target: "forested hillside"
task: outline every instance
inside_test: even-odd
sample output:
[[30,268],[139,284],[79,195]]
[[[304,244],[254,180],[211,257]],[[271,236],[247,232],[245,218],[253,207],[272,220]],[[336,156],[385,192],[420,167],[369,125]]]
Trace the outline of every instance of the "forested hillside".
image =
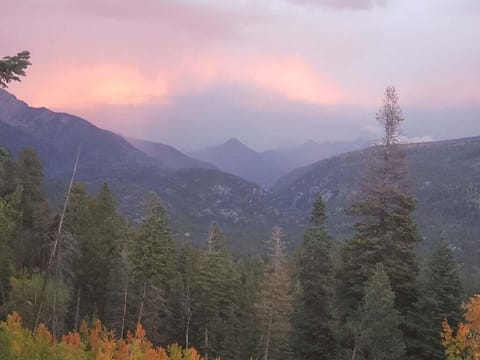
[[236,235],[234,246],[238,249],[252,249],[269,231],[273,223],[277,222],[279,209],[274,199],[259,186],[235,176],[219,171],[208,165],[182,155],[180,163],[174,163],[169,156],[173,154],[179,159],[176,151],[169,148],[168,153],[161,156],[149,147],[148,155],[137,149],[120,136],[98,128],[86,121],[73,115],[53,112],[43,108],[32,108],[0,88],[0,143],[9,148],[15,157],[23,147],[35,147],[44,166],[45,174],[44,187],[51,206],[57,210],[61,207],[63,195],[78,151],[80,151],[77,179],[85,183],[91,191],[98,191],[104,182],[108,182],[120,209],[130,220],[137,221],[141,218],[148,191],[157,191],[172,217],[173,232],[180,237],[187,233],[198,242],[205,236],[206,228],[214,221],[222,225],[229,234]]
[[[417,207],[415,213],[415,219],[423,239],[420,247],[427,252],[441,241],[447,241],[454,247],[456,256],[470,265],[478,265],[477,260],[480,255],[480,244],[478,237],[480,220],[479,191],[480,168],[478,166],[480,159],[480,137],[437,142],[402,145],[406,155],[409,173],[408,177],[409,187],[417,199]],[[272,193],[277,196],[286,209],[307,213],[311,207],[318,192],[322,194],[326,201],[329,215],[329,227],[334,234],[344,238],[351,236],[354,219],[347,214],[346,210],[355,199],[370,156],[374,148],[343,154],[311,165],[293,172],[282,179],[273,187]]]

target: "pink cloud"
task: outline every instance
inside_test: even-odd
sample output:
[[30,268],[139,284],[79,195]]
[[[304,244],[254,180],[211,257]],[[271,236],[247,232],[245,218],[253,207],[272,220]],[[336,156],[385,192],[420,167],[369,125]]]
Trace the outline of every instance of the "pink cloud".
[[[29,74],[29,80],[14,87],[19,89],[15,92],[33,106],[47,106],[58,109],[73,109],[93,107],[100,105],[135,105],[144,104],[154,101],[161,103],[167,96],[169,91],[165,78],[160,72],[153,76],[141,72],[137,67],[119,63],[102,62],[91,64],[84,64],[74,61],[63,63],[58,63]],[[39,84],[49,91],[38,91]]]
[[370,9],[379,6],[385,6],[388,0],[288,0],[288,1],[299,4],[304,5],[320,6],[335,9]]
[[[203,91],[208,88],[225,84],[235,84],[285,98],[291,101],[303,103],[331,104],[340,102],[340,89],[325,75],[317,71],[301,57],[278,57],[250,55],[239,58],[222,53],[216,54],[207,54],[197,56],[195,61],[185,63],[177,67],[150,68],[141,70],[132,63],[117,61],[101,61],[90,63],[71,61],[51,64],[47,67],[37,68],[29,76],[28,81],[18,88],[17,93],[35,106],[47,106],[60,109],[90,107],[98,105],[135,105],[166,102],[171,97],[185,95],[193,91]],[[38,84],[45,84],[50,90],[46,92],[38,92]]]

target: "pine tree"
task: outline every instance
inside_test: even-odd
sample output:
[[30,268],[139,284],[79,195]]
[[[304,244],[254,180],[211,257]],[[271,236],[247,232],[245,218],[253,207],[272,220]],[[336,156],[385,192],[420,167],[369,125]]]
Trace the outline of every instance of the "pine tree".
[[403,336],[400,326],[402,322],[399,312],[394,308],[394,301],[395,295],[391,288],[389,279],[382,265],[379,264],[375,272],[368,281],[366,286],[364,298],[351,325],[355,340],[353,352],[351,357],[353,360],[357,359],[376,360],[397,360],[403,358],[405,351],[405,345],[403,340]]
[[404,316],[413,308],[417,295],[416,282],[418,268],[415,250],[419,238],[412,215],[415,208],[415,199],[408,194],[407,168],[405,156],[400,144],[401,138],[400,127],[403,119],[395,88],[389,87],[382,107],[377,114],[377,120],[386,131],[382,144],[369,149],[371,155],[368,169],[359,200],[353,204],[350,213],[360,219],[356,226],[356,235],[342,250],[343,267],[339,276],[339,290],[340,298],[345,300],[342,305],[343,318],[354,311],[362,297],[365,282],[374,271],[377,263],[383,263],[388,274],[395,294],[395,306]]
[[11,81],[20,81],[20,76],[25,76],[25,69],[31,64],[29,60],[30,58],[30,53],[27,51],[23,51],[14,56],[9,56],[3,57],[0,61],[0,88],[6,88]]
[[200,268],[195,279],[196,285],[194,290],[196,294],[192,308],[192,329],[194,334],[192,338],[194,346],[203,350],[205,359],[210,358],[234,359],[237,355],[237,347],[236,340],[239,335],[237,330],[236,305],[236,297],[240,290],[240,279],[232,257],[227,250],[223,234],[216,224],[212,224],[209,231],[205,248],[200,259]]
[[147,201],[147,213],[134,239],[130,253],[130,260],[136,286],[133,290],[136,297],[136,322],[144,324],[154,340],[161,341],[159,337],[162,317],[167,315],[161,312],[165,309],[165,303],[168,299],[170,288],[169,279],[171,279],[172,263],[175,248],[170,233],[167,214],[155,193],[149,193]]
[[311,216],[311,227],[305,234],[300,250],[298,265],[298,293],[295,300],[294,309],[292,335],[292,347],[295,359],[331,359],[335,357],[336,347],[333,300],[334,273],[331,255],[331,239],[325,227],[326,214],[324,205],[321,196],[317,196]]
[[292,310],[291,279],[284,254],[281,230],[279,227],[274,227],[272,235],[269,260],[261,287],[259,303],[257,305],[257,312],[262,332],[260,344],[262,358],[265,360],[274,360],[287,359],[291,356],[291,351],[288,340],[291,332],[290,321]]
[[17,191],[14,193],[0,198],[0,318],[7,316],[8,308],[7,310],[10,286],[10,279],[14,273],[14,254],[12,246],[13,235],[18,224],[18,220],[20,216],[19,206],[21,195],[21,191]]
[[105,308],[103,321],[107,327],[116,333],[120,337],[126,336],[126,326],[129,302],[129,292],[132,288],[133,275],[132,277],[130,260],[128,254],[128,245],[131,240],[132,232],[126,223],[119,223],[122,233],[116,238],[115,245],[112,251],[109,274],[106,291]]
[[[175,284],[175,294],[177,306],[173,307],[177,310],[178,315],[177,319],[182,319],[182,321],[178,321],[179,325],[174,335],[179,343],[183,343],[184,347],[188,348],[191,343],[192,330],[191,328],[195,297],[195,279],[200,269],[200,261],[199,252],[190,245],[186,245],[179,249],[177,259],[177,272],[178,276],[177,281]],[[179,341],[181,338],[183,341]]]
[[240,287],[237,292],[236,297],[236,313],[235,317],[237,330],[238,348],[237,352],[241,358],[252,359],[258,354],[258,340],[260,337],[260,332],[257,319],[255,312],[255,305],[259,299],[260,285],[263,275],[263,263],[261,257],[243,256],[237,262],[237,267],[240,278]]
[[79,251],[75,264],[74,285],[71,308],[71,317],[72,327],[77,327],[80,320],[85,319],[101,318],[111,324],[106,312],[111,310],[110,296],[113,274],[118,271],[126,228],[124,220],[117,212],[114,201],[107,184],[103,185],[99,194],[95,197],[89,196],[84,185],[80,184],[75,184],[72,189],[70,203],[65,218],[65,230],[73,236],[78,243]]
[[442,321],[446,320],[450,323],[456,324],[462,320],[462,304],[463,292],[457,264],[450,249],[446,243],[442,243],[435,251],[429,260],[419,299],[415,308],[411,315],[410,322],[415,331],[414,338],[409,345],[409,354],[411,359],[440,360],[445,358],[444,350],[441,341]]
[[17,240],[14,245],[16,260],[16,266],[19,268],[23,267],[31,269],[36,268],[41,268],[44,263],[44,259],[48,257],[46,253],[46,236],[49,228],[50,216],[46,199],[42,191],[43,181],[44,177],[42,164],[36,152],[33,148],[24,148],[19,155],[19,185],[23,188],[20,208],[22,213],[21,224],[18,228]]

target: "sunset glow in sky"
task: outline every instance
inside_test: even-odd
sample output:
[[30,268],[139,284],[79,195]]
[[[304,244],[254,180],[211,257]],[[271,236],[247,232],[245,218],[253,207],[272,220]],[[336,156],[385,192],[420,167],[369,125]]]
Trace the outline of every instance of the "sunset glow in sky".
[[387,85],[396,85],[406,117],[406,129],[409,136],[440,138],[480,135],[480,1],[475,0],[159,0],[2,0],[0,19],[0,57],[30,49],[33,64],[23,82],[8,88],[16,96],[34,106],[42,106],[79,115],[101,127],[129,136],[161,141],[189,150],[237,137],[258,149],[302,142],[306,140],[329,141],[376,135],[374,116]]

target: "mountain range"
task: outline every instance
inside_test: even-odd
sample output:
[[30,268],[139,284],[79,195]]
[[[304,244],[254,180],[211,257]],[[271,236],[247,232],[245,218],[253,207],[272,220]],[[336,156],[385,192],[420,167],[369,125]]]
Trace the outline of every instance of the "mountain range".
[[[234,138],[222,145],[187,155],[168,145],[124,138],[111,132],[98,128],[85,120],[69,114],[54,112],[44,108],[33,108],[0,89],[0,143],[15,152],[26,146],[34,146],[43,162],[45,171],[45,187],[54,209],[59,208],[78,148],[81,150],[77,181],[85,182],[93,192],[107,181],[121,210],[132,222],[141,219],[147,191],[157,191],[169,213],[174,234],[178,239],[199,242],[204,240],[209,225],[215,221],[223,229],[232,248],[254,251],[260,248],[276,223],[284,228],[288,242],[293,245],[299,241],[308,223],[309,214],[316,194],[321,193],[327,204],[329,229],[336,238],[343,239],[351,237],[354,219],[346,215],[345,211],[353,201],[370,153],[370,148],[341,153],[306,165],[312,159],[310,150],[290,149],[283,154],[304,154],[283,156],[283,171],[302,161],[304,166],[297,167],[275,181],[276,176],[267,177],[274,167],[266,168],[267,159],[278,159],[280,150],[258,153]],[[463,263],[477,266],[480,253],[480,136],[462,139],[403,145],[408,160],[411,189],[417,200],[416,221],[422,238],[421,252],[428,252],[433,245],[441,241],[447,241]],[[360,141],[333,146],[329,144],[324,153],[355,149],[366,145]],[[318,149],[322,145],[309,142],[304,147]],[[267,190],[258,184],[272,184]],[[237,175],[248,174],[249,180]]]
[[130,138],[125,138],[131,145],[146,154],[160,161],[171,170],[199,168],[208,169],[217,169],[214,165],[208,163],[188,156],[172,146],[160,143],[136,139]]
[[288,173],[294,169],[337,154],[349,151],[360,149],[368,146],[370,141],[361,139],[350,141],[340,142],[320,143],[310,140],[298,146],[268,150],[263,152],[259,152],[250,148],[237,139],[233,138],[222,144],[210,147],[190,153],[192,157],[199,159],[212,164],[222,170],[236,175],[258,184],[267,189],[271,186],[282,176]]
[[[201,241],[213,221],[233,234],[242,234],[243,238],[239,243],[258,243],[272,222],[268,219],[276,216],[275,203],[260,186],[236,176],[218,170],[213,166],[190,158],[169,146],[129,140],[111,132],[99,128],[85,120],[69,114],[54,112],[47,109],[31,107],[4,90],[0,90],[0,143],[16,153],[23,147],[30,146],[36,148],[44,165],[45,187],[54,208],[58,209],[63,199],[67,181],[70,176],[78,149],[80,148],[80,158],[76,180],[85,183],[91,191],[97,191],[105,181],[109,184],[121,210],[133,221],[137,221],[143,216],[144,204],[148,191],[157,191],[170,215],[173,230],[177,237],[182,237],[186,234],[194,241]],[[146,152],[138,150],[131,142]]]

